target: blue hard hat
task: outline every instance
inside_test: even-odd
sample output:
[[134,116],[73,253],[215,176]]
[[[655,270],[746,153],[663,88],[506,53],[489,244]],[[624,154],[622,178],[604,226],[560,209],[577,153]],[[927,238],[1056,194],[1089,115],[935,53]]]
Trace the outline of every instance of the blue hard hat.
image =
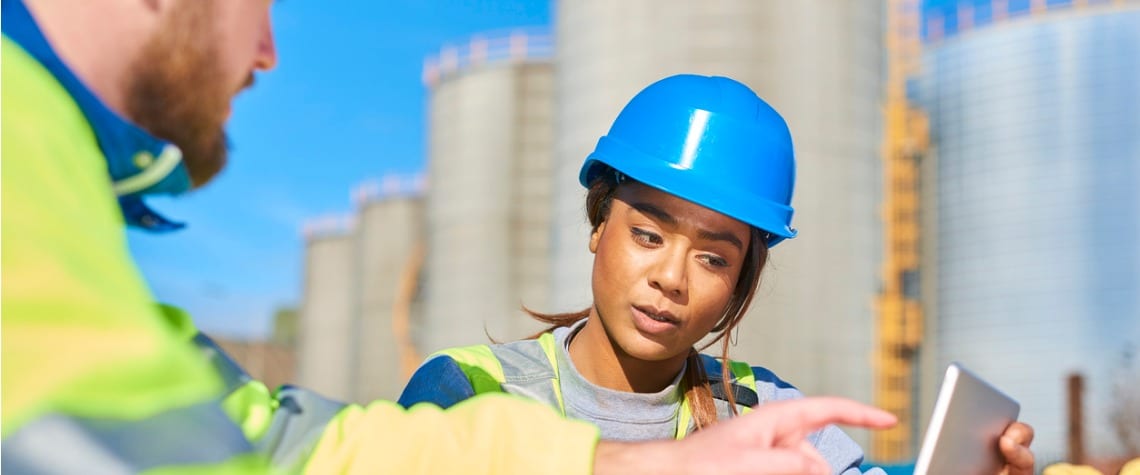
[[578,179],[587,188],[602,168],[597,165],[604,164],[640,182],[731,217],[767,232],[769,248],[797,233],[790,225],[793,213],[791,202],[795,177],[795,167],[791,135],[783,118],[744,84],[728,78],[691,75],[677,75],[660,80],[638,93],[619,114],[607,135],[602,137],[583,165]]

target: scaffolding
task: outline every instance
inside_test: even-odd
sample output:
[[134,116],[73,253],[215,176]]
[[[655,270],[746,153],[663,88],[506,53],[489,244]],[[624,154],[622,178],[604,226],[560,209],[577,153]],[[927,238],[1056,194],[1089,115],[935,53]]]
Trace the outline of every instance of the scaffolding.
[[900,423],[893,428],[873,433],[871,457],[878,462],[900,462],[913,459],[915,437],[915,370],[922,333],[923,316],[919,297],[920,227],[919,204],[919,159],[927,150],[928,125],[925,115],[908,102],[907,84],[918,68],[921,54],[920,13],[918,0],[890,0],[888,4],[886,41],[887,69],[884,117],[886,123],[883,148],[884,198],[882,213],[885,246],[881,292],[877,300],[878,328],[875,364],[875,404],[897,416]]

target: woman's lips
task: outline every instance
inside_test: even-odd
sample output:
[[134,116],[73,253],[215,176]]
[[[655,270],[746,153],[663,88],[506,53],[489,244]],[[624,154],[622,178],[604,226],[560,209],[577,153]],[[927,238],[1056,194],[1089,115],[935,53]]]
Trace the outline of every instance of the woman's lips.
[[654,334],[660,334],[676,330],[679,326],[680,322],[675,315],[668,312],[658,310],[652,307],[634,305],[630,307],[635,327],[643,333]]

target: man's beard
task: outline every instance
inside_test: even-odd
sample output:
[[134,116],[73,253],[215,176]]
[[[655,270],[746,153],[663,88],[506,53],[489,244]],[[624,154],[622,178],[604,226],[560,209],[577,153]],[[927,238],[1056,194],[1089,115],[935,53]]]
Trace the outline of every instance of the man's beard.
[[212,17],[214,0],[189,0],[175,3],[175,10],[169,13],[155,36],[147,42],[134,61],[128,76],[126,110],[128,117],[155,136],[170,141],[180,148],[192,183],[196,187],[205,184],[223,168],[227,159],[227,139],[224,128],[234,91],[226,82],[220,58],[220,38]]

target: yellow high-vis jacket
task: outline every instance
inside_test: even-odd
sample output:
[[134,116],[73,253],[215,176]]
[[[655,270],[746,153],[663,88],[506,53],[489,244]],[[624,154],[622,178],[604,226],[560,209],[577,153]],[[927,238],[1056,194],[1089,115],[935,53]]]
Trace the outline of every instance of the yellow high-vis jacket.
[[278,472],[345,473],[589,473],[599,435],[589,424],[564,420],[544,405],[503,395],[474,399],[447,410],[424,404],[408,410],[380,400],[365,407],[335,403],[303,390],[288,387],[274,392],[252,380],[197,331],[188,317],[176,309],[156,304],[127,250],[123,212],[110,176],[104,147],[73,87],[60,81],[62,63],[49,64],[9,36],[9,15],[23,5],[5,0],[2,52],[2,99],[0,250],[2,289],[2,400],[0,456],[3,473],[253,473]]

